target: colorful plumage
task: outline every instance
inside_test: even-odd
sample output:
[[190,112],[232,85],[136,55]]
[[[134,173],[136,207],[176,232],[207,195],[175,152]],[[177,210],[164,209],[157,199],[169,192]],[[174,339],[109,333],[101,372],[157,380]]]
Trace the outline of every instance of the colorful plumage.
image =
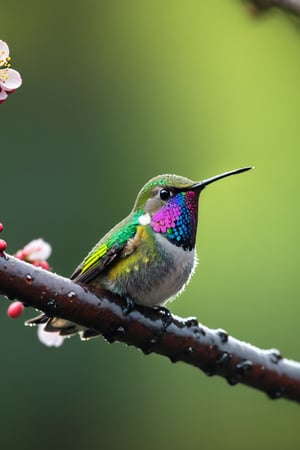
[[[161,175],[152,179],[141,189],[131,212],[123,221],[118,224],[100,240],[74,272],[70,278],[76,282],[87,284],[97,288],[107,289],[124,297],[129,298],[136,303],[153,307],[162,305],[180,293],[188,282],[193,273],[197,260],[195,250],[195,246],[198,216],[198,201],[200,193],[205,186],[222,178],[251,169],[251,167],[245,167],[210,178],[201,182],[196,182],[177,175]],[[79,326],[66,320],[58,318],[49,318],[43,314],[37,318],[31,319],[29,324],[44,324],[45,331],[51,332],[55,331],[65,336],[81,331],[81,337],[86,338],[96,335],[96,331],[83,329]]]

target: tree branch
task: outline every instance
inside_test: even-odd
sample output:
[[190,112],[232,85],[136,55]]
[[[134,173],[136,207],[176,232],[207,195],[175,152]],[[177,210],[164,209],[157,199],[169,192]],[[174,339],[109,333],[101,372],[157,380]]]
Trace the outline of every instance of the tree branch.
[[275,7],[283,10],[298,16],[300,16],[300,0],[250,0],[257,10],[262,11],[269,10]]
[[85,286],[74,283],[70,280],[36,267],[6,254],[0,252],[0,291],[10,299],[18,298],[28,305],[38,309],[50,316],[59,316],[98,331],[110,342],[117,340],[138,347],[146,354],[155,352],[168,357],[172,362],[183,361],[199,368],[208,375],[221,375],[232,385],[242,383],[265,392],[273,399],[281,397],[300,402],[300,363],[283,358],[277,350],[262,350],[227,335],[224,330],[212,330],[202,325],[194,318],[182,319],[173,315],[164,308],[154,309],[132,304],[124,299],[106,291],[94,291]]

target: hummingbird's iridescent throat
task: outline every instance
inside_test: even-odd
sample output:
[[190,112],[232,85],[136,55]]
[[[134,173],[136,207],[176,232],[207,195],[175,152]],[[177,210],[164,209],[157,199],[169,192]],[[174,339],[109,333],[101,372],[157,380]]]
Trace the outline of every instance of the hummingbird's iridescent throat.
[[151,225],[152,228],[155,233],[160,233],[166,237],[171,243],[181,247],[185,250],[192,250],[194,247],[196,234],[198,215],[198,202],[199,192],[196,190],[190,190],[176,193],[163,207],[152,216]]

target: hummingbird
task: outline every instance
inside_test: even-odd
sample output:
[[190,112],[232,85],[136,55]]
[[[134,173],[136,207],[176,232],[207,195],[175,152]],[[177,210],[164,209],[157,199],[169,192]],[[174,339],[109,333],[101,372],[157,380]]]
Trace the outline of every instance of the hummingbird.
[[[95,288],[103,288],[128,299],[134,303],[152,307],[157,307],[161,306],[181,293],[190,280],[197,264],[197,257],[195,248],[198,219],[198,202],[200,194],[206,186],[223,178],[250,170],[253,167],[245,167],[223,173],[199,182],[196,182],[184,177],[172,174],[159,175],[147,182],[140,191],[129,215],[112,229],[96,244],[70,277],[73,281],[91,286]],[[80,332],[81,338],[86,339],[100,334],[94,330],[87,329],[67,320],[56,317],[48,317],[44,314],[29,320],[27,324],[44,324],[44,331],[56,332],[63,336],[68,336]]]

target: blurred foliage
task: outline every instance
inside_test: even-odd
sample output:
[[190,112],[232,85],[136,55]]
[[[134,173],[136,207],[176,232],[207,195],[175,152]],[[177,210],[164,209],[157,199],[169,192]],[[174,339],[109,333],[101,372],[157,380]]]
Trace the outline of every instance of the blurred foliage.
[[[285,356],[299,360],[299,284],[298,264],[300,243],[299,170],[300,30],[279,12],[255,19],[242,2],[218,0],[202,2],[116,0],[75,2],[11,0],[1,6],[1,38],[10,45],[13,66],[23,75],[23,86],[1,106],[1,221],[5,224],[4,236],[12,253],[33,238],[42,236],[52,244],[54,251],[51,262],[55,271],[68,276],[97,239],[129,211],[138,190],[148,178],[164,172],[173,172],[197,180],[244,165],[256,165],[255,171],[225,180],[208,188],[201,199],[197,249],[200,261],[196,274],[182,297],[170,305],[171,311],[182,316],[196,315],[207,326],[224,328],[236,337],[262,347],[279,347]],[[3,342],[1,360],[1,441],[3,447],[26,450],[40,446],[45,450],[58,446],[64,449],[173,449],[296,449],[299,445],[299,406],[283,400],[274,402],[258,392],[242,386],[230,387],[221,378],[211,378],[184,364],[174,365],[156,354],[146,357],[135,349],[119,344],[109,345],[100,338],[84,343],[73,337],[60,350],[44,348],[37,340],[35,330],[25,329],[20,321],[10,321],[4,316],[7,303],[2,301],[0,318]]]

